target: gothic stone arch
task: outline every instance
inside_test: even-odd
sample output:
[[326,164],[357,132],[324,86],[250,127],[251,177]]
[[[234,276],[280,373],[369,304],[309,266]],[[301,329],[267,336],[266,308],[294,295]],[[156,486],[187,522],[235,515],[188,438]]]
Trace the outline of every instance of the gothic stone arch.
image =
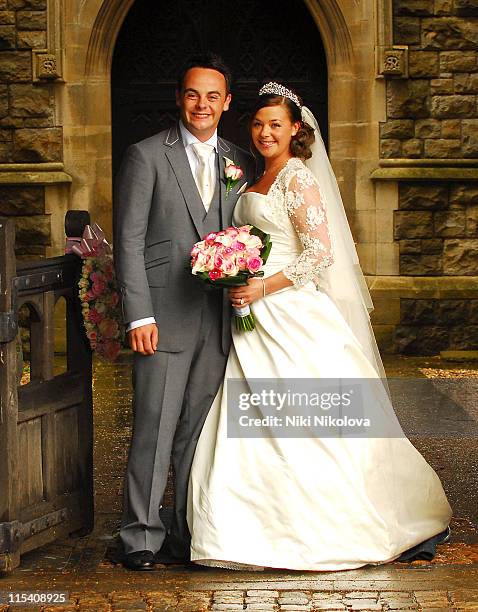
[[[375,189],[369,177],[378,162],[378,121],[384,121],[385,104],[384,83],[375,79],[374,47],[375,43],[375,0],[360,2],[348,0],[304,0],[316,24],[326,50],[329,82],[329,122],[330,156],[340,184],[357,243],[364,271],[369,274],[377,274],[377,259],[381,266],[380,274],[397,274],[393,260],[393,236],[389,237],[388,251],[377,255],[377,212],[375,208]],[[64,86],[57,89],[57,106],[64,132],[64,167],[73,177],[68,208],[87,208],[95,220],[112,236],[111,120],[110,73],[115,41],[124,19],[135,0],[75,0],[65,5],[65,31]],[[388,270],[384,269],[384,262],[388,262]]]

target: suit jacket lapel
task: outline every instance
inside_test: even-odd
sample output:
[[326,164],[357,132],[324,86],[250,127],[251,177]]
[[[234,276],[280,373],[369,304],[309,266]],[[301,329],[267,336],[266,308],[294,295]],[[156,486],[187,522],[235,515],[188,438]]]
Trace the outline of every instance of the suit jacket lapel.
[[190,215],[200,239],[203,235],[203,227],[204,207],[193,176],[190,167],[186,152],[179,135],[179,130],[177,125],[170,128],[164,143],[167,148],[166,155],[170,163],[177,180]]

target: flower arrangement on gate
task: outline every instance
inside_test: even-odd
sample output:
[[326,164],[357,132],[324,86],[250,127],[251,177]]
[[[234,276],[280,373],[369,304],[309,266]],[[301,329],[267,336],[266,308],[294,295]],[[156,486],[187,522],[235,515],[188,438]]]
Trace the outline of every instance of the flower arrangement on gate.
[[[204,282],[219,288],[228,288],[236,286],[246,285],[249,278],[263,276],[262,266],[266,263],[272,246],[270,235],[251,225],[245,225],[240,227],[231,226],[218,232],[209,233],[200,241],[195,243],[191,251],[191,267],[192,273]],[[251,331],[255,328],[254,318],[248,305],[241,308],[233,307],[235,328],[239,331]]]
[[124,340],[124,331],[120,308],[120,300],[116,284],[112,252],[110,246],[106,240],[102,229],[96,223],[91,226],[87,225],[81,238],[68,238],[65,253],[71,252],[79,256],[83,259],[81,275],[78,285],[84,324],[91,349],[102,358],[113,361],[117,358]]

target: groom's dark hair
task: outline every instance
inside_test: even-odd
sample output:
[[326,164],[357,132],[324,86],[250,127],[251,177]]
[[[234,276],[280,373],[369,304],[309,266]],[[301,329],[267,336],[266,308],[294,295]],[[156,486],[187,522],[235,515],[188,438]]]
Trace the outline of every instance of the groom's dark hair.
[[193,68],[204,68],[216,70],[224,76],[226,83],[226,93],[230,93],[232,78],[231,72],[221,57],[213,52],[207,52],[189,57],[184,64],[179,76],[177,85],[178,91],[182,90],[184,79],[187,71]]

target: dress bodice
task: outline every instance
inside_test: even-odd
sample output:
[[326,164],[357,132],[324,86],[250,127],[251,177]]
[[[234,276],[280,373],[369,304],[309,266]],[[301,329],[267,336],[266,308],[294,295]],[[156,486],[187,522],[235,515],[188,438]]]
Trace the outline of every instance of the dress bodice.
[[270,206],[268,195],[261,194],[256,192],[249,192],[241,195],[235,207],[233,218],[234,225],[239,226],[250,224],[271,235],[272,248],[264,270],[266,277],[281,270],[297,258],[302,250],[302,246],[291,222],[287,218],[287,224],[278,225],[273,211]]
[[236,226],[248,224],[254,225],[271,236],[272,248],[264,272],[266,276],[282,271],[297,286],[301,286],[312,280],[318,285],[320,271],[333,263],[332,247],[328,230],[324,198],[316,179],[299,158],[291,158],[278,174],[266,195],[252,191],[241,195],[234,210],[233,221]]

